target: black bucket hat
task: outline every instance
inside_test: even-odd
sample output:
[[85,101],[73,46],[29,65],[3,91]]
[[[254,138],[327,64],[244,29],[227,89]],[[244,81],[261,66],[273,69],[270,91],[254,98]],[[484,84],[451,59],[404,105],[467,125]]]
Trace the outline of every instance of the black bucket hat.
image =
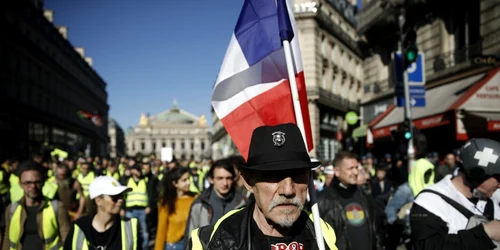
[[319,166],[321,162],[312,162],[304,143],[302,135],[297,125],[292,123],[287,123],[274,126],[262,126],[255,129],[252,134],[247,162],[241,166],[244,169],[249,170],[270,171],[296,169],[307,168],[314,168]]

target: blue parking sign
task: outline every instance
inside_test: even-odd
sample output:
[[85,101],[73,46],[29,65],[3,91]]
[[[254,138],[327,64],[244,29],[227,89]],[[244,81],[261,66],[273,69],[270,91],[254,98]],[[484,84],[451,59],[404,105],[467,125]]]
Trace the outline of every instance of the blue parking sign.
[[[408,77],[408,81],[410,86],[421,85],[425,85],[425,62],[423,53],[419,52],[416,62],[412,63],[407,69]],[[403,61],[401,52],[396,52],[394,56],[395,70],[396,79],[397,83],[401,83],[402,85],[403,79],[402,73]]]

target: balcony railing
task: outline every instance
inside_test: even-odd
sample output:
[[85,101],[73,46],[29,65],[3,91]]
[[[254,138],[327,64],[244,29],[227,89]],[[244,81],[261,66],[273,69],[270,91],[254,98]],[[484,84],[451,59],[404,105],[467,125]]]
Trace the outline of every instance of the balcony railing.
[[335,107],[340,110],[344,112],[347,112],[352,110],[355,111],[359,111],[359,105],[349,100],[331,92],[322,88],[318,87],[308,87],[307,90],[307,94],[309,98],[315,98],[319,99],[319,102],[321,102],[327,105]]

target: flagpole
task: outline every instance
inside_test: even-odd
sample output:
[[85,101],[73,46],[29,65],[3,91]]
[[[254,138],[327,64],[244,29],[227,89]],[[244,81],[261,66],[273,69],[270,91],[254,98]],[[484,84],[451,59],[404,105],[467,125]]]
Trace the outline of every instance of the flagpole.
[[[292,58],[290,42],[287,40],[283,40],[283,46],[285,55],[288,74],[292,97],[293,106],[296,120],[296,123],[300,130],[307,150],[307,142],[303,119],[301,109],[300,102],[296,80],[293,60]],[[308,187],[309,191],[310,200],[315,232],[317,245],[319,250],[325,250],[323,234],[321,227],[318,205],[316,201],[316,191],[314,187],[313,179],[311,174]]]

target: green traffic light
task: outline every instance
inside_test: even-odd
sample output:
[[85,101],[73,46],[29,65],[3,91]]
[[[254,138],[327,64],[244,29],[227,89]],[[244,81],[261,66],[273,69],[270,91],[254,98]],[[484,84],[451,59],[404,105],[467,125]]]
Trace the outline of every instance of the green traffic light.
[[417,55],[416,51],[410,50],[412,51],[408,51],[406,55],[407,60],[411,62],[415,60],[416,60]]
[[410,132],[405,132],[404,137],[409,140],[410,138],[411,140],[412,134]]

